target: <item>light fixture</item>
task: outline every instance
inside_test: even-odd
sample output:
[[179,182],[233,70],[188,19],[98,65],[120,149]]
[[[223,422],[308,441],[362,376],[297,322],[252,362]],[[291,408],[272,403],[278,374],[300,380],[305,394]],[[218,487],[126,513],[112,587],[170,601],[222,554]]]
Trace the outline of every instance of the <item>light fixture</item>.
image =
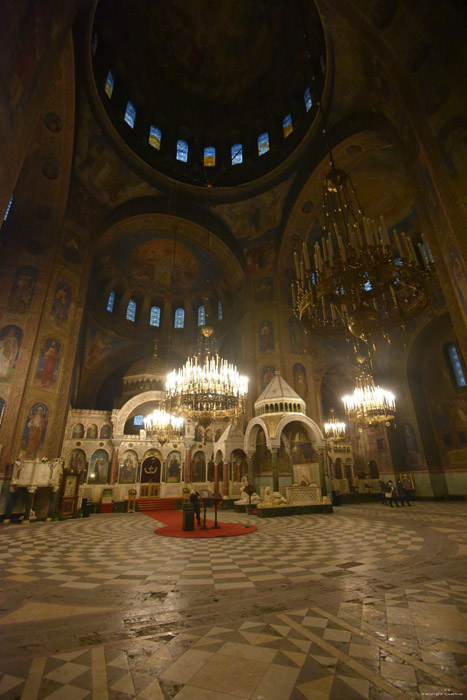
[[150,414],[143,418],[144,427],[147,437],[154,438],[162,445],[169,440],[177,440],[181,436],[184,425],[184,418],[175,416],[163,410],[156,409]]
[[173,371],[167,376],[166,389],[166,394],[168,405],[172,411],[183,415],[204,425],[208,425],[215,420],[226,420],[234,418],[244,411],[246,398],[248,391],[248,378],[240,374],[235,366],[219,356],[215,350],[215,338],[214,329],[210,326],[203,326],[200,331],[199,354],[188,358],[183,367]]
[[326,438],[330,440],[337,441],[345,438],[346,424],[340,420],[335,414],[334,409],[330,409],[330,416],[328,420],[324,425],[325,434]]
[[[396,326],[403,326],[405,322],[420,313],[427,304],[430,297],[429,283],[434,271],[434,261],[428,242],[422,234],[416,248],[410,236],[395,230],[390,234],[381,215],[378,223],[365,217],[349,175],[336,167],[325,128],[323,127],[331,168],[325,177],[323,185],[324,231],[320,240],[315,240],[311,255],[307,243],[303,242],[301,255],[294,251],[296,281],[292,286],[292,297],[294,312],[306,331],[338,338],[355,337],[368,341]],[[319,105],[321,117],[324,121],[321,105]]]
[[393,419],[396,410],[394,393],[376,386],[372,375],[365,363],[362,363],[357,377],[356,384],[352,395],[347,395],[341,398],[344,404],[345,411],[350,421],[358,425],[373,426],[383,422],[387,422]]

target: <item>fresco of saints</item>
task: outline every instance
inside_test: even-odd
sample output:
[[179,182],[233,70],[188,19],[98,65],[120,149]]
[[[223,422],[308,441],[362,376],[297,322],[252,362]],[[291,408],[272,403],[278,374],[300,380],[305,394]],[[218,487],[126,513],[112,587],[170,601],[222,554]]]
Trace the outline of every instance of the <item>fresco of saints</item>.
[[52,339],[48,339],[45,344],[45,348],[43,352],[43,365],[41,375],[41,388],[50,387],[54,379],[54,375],[59,363],[60,346],[56,340]]
[[21,333],[20,329],[12,326],[2,329],[0,341],[0,381],[9,381],[11,377],[19,350],[21,339],[18,343],[18,332]]
[[43,440],[46,424],[46,408],[41,404],[37,404],[31,408],[27,422],[25,434],[27,432],[26,454],[26,458],[34,458],[37,456],[37,452]]

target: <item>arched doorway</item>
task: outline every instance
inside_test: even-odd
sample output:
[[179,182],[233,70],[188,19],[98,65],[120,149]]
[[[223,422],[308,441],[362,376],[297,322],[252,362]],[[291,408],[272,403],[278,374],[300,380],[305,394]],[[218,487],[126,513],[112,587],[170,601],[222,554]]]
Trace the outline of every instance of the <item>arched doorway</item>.
[[158,497],[160,492],[161,470],[161,454],[154,450],[147,452],[142,461],[141,486],[140,495],[142,498],[147,497]]

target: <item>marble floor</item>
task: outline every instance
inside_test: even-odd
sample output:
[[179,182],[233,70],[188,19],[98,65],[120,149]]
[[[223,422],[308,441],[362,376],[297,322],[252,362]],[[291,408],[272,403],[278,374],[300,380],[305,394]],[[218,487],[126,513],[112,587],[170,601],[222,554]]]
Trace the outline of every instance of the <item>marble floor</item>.
[[148,700],[335,700],[450,697],[467,697],[467,503],[415,503],[412,508],[386,508],[382,504],[346,505],[329,514],[263,519],[223,512],[219,520],[255,523],[258,531],[241,537],[198,540],[155,537],[156,521],[142,514],[112,514],[71,521],[0,526],[0,698],[7,700],[110,700],[138,698]]

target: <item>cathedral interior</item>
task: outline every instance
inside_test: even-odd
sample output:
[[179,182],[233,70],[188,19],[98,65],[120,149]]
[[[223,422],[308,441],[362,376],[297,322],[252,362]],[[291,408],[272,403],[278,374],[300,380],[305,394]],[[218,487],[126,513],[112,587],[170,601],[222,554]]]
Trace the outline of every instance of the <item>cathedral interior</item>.
[[[62,700],[140,698],[147,700],[315,700],[407,698],[465,694],[467,649],[467,435],[467,197],[466,8],[463,0],[236,0],[120,0],[5,0],[0,11],[0,214],[0,532],[1,628],[0,697]],[[244,527],[243,537],[196,538],[160,537],[157,507],[181,507],[193,490],[218,500],[219,522]],[[398,483],[399,491],[386,501],[386,482]],[[171,424],[156,423],[169,411]]]

